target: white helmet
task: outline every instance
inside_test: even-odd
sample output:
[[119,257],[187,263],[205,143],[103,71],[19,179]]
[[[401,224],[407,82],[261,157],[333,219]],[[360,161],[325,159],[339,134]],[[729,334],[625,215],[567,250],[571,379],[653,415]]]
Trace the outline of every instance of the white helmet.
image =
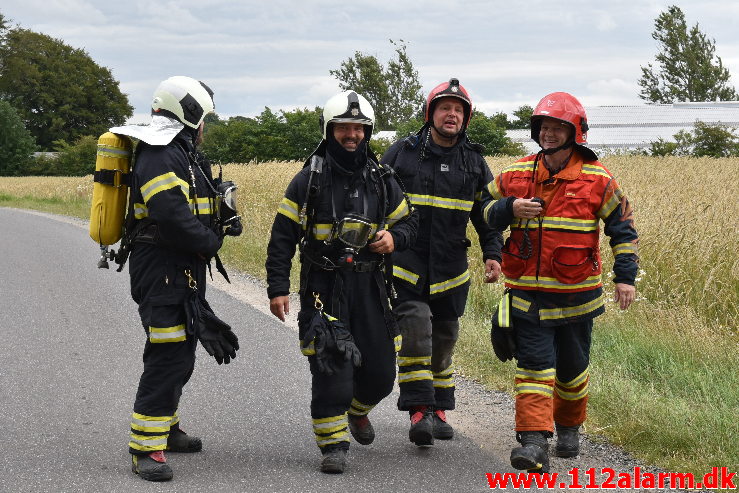
[[152,113],[171,117],[192,128],[198,128],[204,119],[206,115],[214,111],[213,92],[210,88],[198,80],[184,76],[175,76],[162,81],[154,92],[152,104]]
[[339,122],[360,123],[369,128],[365,128],[366,141],[371,137],[374,120],[374,111],[368,100],[354,91],[344,91],[330,98],[325,104],[320,121],[323,139],[327,139],[327,128],[329,123]]

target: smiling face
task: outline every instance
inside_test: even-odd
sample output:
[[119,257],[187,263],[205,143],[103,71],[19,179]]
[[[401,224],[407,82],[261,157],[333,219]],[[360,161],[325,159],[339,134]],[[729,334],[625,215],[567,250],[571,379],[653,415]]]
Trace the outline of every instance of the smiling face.
[[546,117],[541,119],[541,125],[539,133],[539,142],[542,149],[552,149],[565,145],[570,139],[573,132],[571,125],[560,120],[553,118]]
[[355,151],[360,143],[365,137],[363,124],[357,123],[337,122],[339,123],[332,123],[334,139],[346,150],[351,152]]
[[433,124],[433,129],[443,137],[448,139],[456,137],[461,131],[464,121],[464,105],[459,98],[453,97],[443,97],[437,101],[434,107],[434,111],[432,116]]

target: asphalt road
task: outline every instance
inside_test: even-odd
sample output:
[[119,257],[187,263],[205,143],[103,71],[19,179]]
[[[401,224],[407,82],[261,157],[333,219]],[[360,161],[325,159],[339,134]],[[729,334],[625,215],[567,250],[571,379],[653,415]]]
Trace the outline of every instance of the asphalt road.
[[395,410],[396,393],[386,398],[371,415],[378,436],[371,446],[352,444],[346,474],[331,476],[318,472],[320,456],[313,437],[309,412],[310,380],[307,363],[298,350],[295,331],[227,290],[209,288],[208,298],[218,316],[230,322],[240,339],[241,350],[232,365],[219,366],[199,347],[195,373],[184,392],[179,412],[184,430],[203,439],[204,451],[198,454],[168,454],[175,476],[171,483],[147,483],[131,473],[127,448],[129,424],[136,387],[142,368],[141,354],[145,340],[135,306],[128,293],[128,273],[97,269],[98,250],[82,223],[24,211],[0,208],[0,422],[0,492],[220,492],[326,492],[330,491],[375,492],[460,492],[489,491],[485,472],[512,471],[509,465],[464,434],[428,449],[419,449],[407,440],[407,416]]

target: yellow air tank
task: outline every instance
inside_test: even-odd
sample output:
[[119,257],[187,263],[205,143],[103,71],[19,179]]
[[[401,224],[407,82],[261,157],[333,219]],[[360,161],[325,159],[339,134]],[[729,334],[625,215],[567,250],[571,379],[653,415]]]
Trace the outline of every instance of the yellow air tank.
[[127,203],[133,145],[129,137],[108,132],[99,137],[98,143],[89,228],[90,237],[101,246],[113,245],[121,239]]

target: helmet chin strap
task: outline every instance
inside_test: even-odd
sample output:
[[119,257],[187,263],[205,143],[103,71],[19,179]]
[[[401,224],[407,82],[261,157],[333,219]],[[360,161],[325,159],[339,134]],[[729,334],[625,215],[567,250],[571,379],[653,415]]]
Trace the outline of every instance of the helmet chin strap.
[[541,153],[546,155],[550,155],[560,151],[563,150],[571,148],[575,143],[574,140],[571,140],[566,143],[562,145],[555,148],[548,149],[544,149],[540,144],[541,149],[542,147]]

